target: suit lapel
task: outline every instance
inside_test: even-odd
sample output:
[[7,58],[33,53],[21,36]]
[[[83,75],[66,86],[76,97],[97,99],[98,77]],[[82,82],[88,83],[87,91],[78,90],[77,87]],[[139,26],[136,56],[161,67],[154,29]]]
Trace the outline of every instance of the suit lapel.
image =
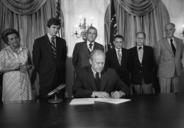
[[52,51],[52,49],[50,45],[50,41],[48,35],[46,33],[45,37],[45,41],[46,45],[45,44],[46,49],[50,52],[51,56],[53,54]]
[[60,45],[58,39],[58,37],[56,37],[56,56],[57,58],[59,54],[60,56],[59,52],[62,50],[60,49],[59,51]]
[[172,55],[174,55],[170,45],[169,44],[168,40],[167,39],[166,37],[163,43],[166,48],[170,51]]
[[144,63],[145,58],[146,54],[146,50],[147,50],[146,46],[143,45],[143,54],[142,59],[142,63]]
[[124,49],[122,47],[122,56],[121,61],[121,65],[123,65],[126,60],[125,61],[126,55],[126,53]]
[[83,45],[83,49],[87,56],[88,55],[89,55],[90,52],[87,45],[87,42],[84,42]]
[[179,45],[177,38],[174,37],[175,45],[176,51],[175,56],[179,50],[180,46],[179,47],[180,43]]
[[108,85],[106,84],[108,79],[106,75],[105,74],[105,70],[107,69],[104,69],[101,74],[101,85],[100,90],[105,90],[105,87]]
[[[112,53],[114,60],[115,62],[116,60],[116,63],[120,66],[116,52],[116,51],[115,47],[112,52]],[[121,61],[122,61],[122,60],[121,59]]]
[[94,44],[93,50],[98,48],[97,45],[97,43],[95,41]]
[[141,62],[139,60],[138,51],[137,52],[137,47],[135,47],[134,52],[136,54],[136,58],[135,58],[137,62],[139,62],[141,65]]

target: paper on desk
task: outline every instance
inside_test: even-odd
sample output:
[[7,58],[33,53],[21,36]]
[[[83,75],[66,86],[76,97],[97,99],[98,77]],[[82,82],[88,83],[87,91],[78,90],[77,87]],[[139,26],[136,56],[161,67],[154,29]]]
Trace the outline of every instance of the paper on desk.
[[107,98],[96,98],[95,101],[98,102],[104,102],[108,103],[117,104],[123,103],[131,100],[129,99],[121,99]]
[[75,98],[77,99],[72,99],[72,102],[71,100],[70,105],[85,105],[94,104],[96,102],[104,102],[108,103],[117,104],[123,103],[131,100],[129,99],[121,99],[107,98]]
[[70,103],[70,105],[83,105],[94,104],[94,98],[75,98],[77,99],[72,99]]

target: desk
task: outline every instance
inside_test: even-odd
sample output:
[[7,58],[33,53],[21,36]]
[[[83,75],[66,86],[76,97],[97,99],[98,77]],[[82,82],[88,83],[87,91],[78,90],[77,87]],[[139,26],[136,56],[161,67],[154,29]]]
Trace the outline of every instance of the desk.
[[184,94],[173,95],[171,94],[164,94],[166,95],[144,96],[140,96],[132,99],[131,101],[116,105],[112,104],[104,103],[96,103],[93,105],[75,106],[71,106],[67,103],[64,103],[56,105],[44,103],[36,103],[16,104],[12,104],[4,105],[0,107],[0,127],[3,128],[19,128],[184,128]]

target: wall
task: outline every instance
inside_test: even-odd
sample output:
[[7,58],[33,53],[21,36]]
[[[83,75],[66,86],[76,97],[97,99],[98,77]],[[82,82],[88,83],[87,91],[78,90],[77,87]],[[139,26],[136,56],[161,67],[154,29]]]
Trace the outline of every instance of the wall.
[[184,0],[162,0],[168,10],[170,16],[171,22],[175,23],[176,25],[176,31],[175,35],[183,39],[184,39],[182,34],[181,34],[184,29]]

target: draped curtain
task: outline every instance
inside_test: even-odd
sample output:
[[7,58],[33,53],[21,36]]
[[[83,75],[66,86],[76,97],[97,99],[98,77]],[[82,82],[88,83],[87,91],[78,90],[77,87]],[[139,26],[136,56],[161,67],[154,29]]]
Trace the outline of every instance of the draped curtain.
[[108,48],[109,44],[110,46],[110,35],[111,31],[110,27],[111,23],[111,10],[110,6],[108,6],[106,11],[104,23],[104,32],[105,30],[104,34],[105,32],[105,37],[104,38],[106,43],[105,45],[105,49],[107,52]]
[[[170,20],[169,15],[166,8],[163,3],[159,0],[113,0],[115,7],[116,13],[116,17],[118,33],[119,34],[124,35],[126,44],[124,44],[125,49],[126,48],[130,48],[134,46],[135,46],[135,36],[136,32],[142,31],[146,33],[146,45],[154,46],[155,42],[156,42],[164,36],[165,36],[164,28],[165,24],[169,22]],[[107,26],[106,25],[106,30],[111,27]],[[109,41],[107,36],[104,38]]]
[[[56,15],[56,11],[57,13],[56,6],[56,0],[0,0],[0,18],[1,16],[0,25],[0,32],[1,34],[3,30],[10,27],[13,28],[14,28],[20,32],[21,39],[21,43],[22,45],[27,47],[31,52],[32,50],[34,39],[43,35],[47,32],[46,27],[46,23],[49,18],[57,16]],[[63,24],[63,15],[61,15],[62,27],[64,27]]]
[[2,0],[2,2],[4,5],[5,6],[13,12],[20,15],[28,15],[34,13],[39,10],[42,6],[44,3],[45,5],[46,0]]

